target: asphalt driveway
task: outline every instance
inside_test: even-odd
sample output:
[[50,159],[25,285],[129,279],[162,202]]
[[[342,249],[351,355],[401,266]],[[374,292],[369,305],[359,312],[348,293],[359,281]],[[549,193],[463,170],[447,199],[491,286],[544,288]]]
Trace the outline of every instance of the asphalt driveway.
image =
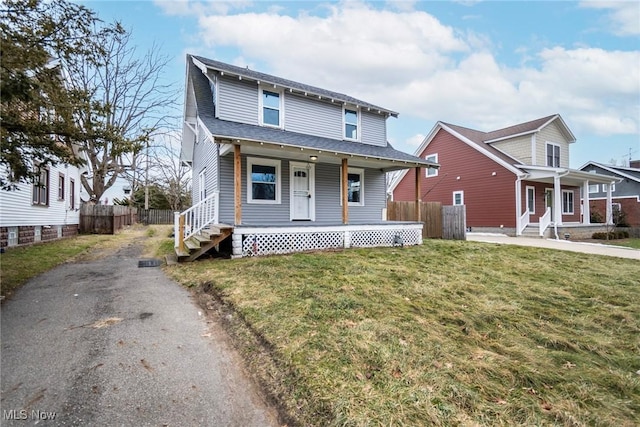
[[140,246],[134,242],[101,259],[65,264],[30,281],[1,307],[1,425],[80,425],[103,426],[121,425],[154,426],[276,426],[276,412],[267,406],[242,370],[239,356],[232,350],[219,326],[207,322],[187,291],[164,276],[160,268],[138,268]]

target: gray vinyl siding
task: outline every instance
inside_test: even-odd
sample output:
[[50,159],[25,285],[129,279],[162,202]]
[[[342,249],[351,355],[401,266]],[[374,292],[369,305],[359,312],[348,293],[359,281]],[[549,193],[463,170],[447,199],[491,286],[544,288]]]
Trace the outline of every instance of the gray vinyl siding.
[[200,201],[199,175],[206,167],[206,187],[208,196],[218,189],[218,145],[209,140],[206,136],[205,130],[199,127],[198,140],[194,147],[192,173],[192,199],[194,205]]
[[249,82],[231,78],[219,76],[217,80],[218,89],[217,110],[217,114],[220,119],[255,125],[259,125],[258,118],[258,85],[254,82]]
[[[621,197],[635,196],[640,197],[640,183],[638,182],[627,179],[623,179],[623,181],[615,184],[615,189],[612,193],[612,198]],[[595,170],[598,174],[621,177],[609,171],[598,167],[593,164],[582,170],[588,172]],[[602,184],[598,184],[599,191],[596,193],[589,193],[589,199],[600,198],[606,198],[607,192],[603,190]]]
[[342,105],[317,101],[303,96],[284,92],[285,129],[289,131],[336,139],[342,139]]
[[368,112],[365,110],[361,110],[361,122],[362,130],[361,141],[362,143],[386,147],[386,121],[385,117],[374,113]]
[[[289,160],[281,160],[281,203],[272,205],[258,204],[248,204],[246,191],[247,187],[246,156],[242,154],[242,223],[246,225],[266,225],[290,223]],[[340,165],[317,164],[315,170],[315,191],[316,221],[310,223],[341,223],[342,219],[340,200]],[[375,169],[364,169],[364,188],[365,206],[349,206],[349,216],[350,222],[380,221],[382,217],[382,209],[386,206],[385,183],[385,173]],[[224,223],[233,224],[234,218],[233,159],[232,154],[220,158],[220,221]]]

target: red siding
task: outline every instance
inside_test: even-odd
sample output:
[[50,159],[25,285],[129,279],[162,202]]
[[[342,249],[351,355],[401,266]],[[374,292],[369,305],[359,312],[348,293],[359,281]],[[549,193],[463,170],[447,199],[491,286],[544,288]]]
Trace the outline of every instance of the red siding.
[[[531,214],[529,219],[531,223],[538,223],[540,218],[545,212],[545,190],[548,189],[553,190],[553,183],[544,183],[524,181],[522,183],[522,199],[521,212],[524,212],[526,208],[527,198],[526,188],[527,186],[535,188],[535,214]],[[562,217],[563,222],[580,222],[581,218],[580,205],[580,191],[579,187],[566,186],[562,185],[561,190],[573,190],[574,196],[574,215],[569,215],[563,214]],[[559,209],[563,209],[561,205]]]
[[[439,130],[426,149],[419,155],[423,158],[427,155],[438,154],[438,162],[441,166],[437,176],[426,178],[424,170],[421,180],[422,201],[439,201],[445,205],[453,204],[453,191],[464,191],[464,201],[467,212],[467,225],[471,227],[515,227],[515,175],[505,168],[453,136],[444,130]],[[411,169],[399,184],[394,191],[394,201],[415,201],[415,172]]]

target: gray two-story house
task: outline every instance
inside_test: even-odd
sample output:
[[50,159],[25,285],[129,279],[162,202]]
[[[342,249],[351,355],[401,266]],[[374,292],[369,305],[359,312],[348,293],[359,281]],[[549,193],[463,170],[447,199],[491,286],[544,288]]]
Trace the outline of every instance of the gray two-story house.
[[232,235],[234,257],[342,247],[421,244],[421,224],[386,222],[386,172],[410,168],[438,168],[436,163],[395,150],[387,141],[386,121],[399,113],[343,94],[197,56],[187,55],[185,104],[181,159],[192,166],[194,207],[176,217],[176,244],[179,253],[186,254],[185,241],[209,227],[222,238]]
[[640,227],[640,160],[630,161],[629,167],[625,167],[601,164],[593,161],[588,162],[580,168],[582,171],[599,174],[606,174],[618,178],[618,182],[610,186],[606,184],[599,185],[594,184],[588,186],[588,195],[582,194],[582,200],[589,200],[590,211],[596,213],[603,222],[606,218],[606,206],[608,189],[611,192],[610,201],[616,208],[624,213],[624,222],[631,227]]

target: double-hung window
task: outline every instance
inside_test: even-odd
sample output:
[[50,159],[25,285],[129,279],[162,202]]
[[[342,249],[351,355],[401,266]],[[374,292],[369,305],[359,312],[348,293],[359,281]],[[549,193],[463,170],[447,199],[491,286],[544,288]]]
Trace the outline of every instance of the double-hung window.
[[344,108],[344,138],[348,140],[353,140],[357,141],[359,137],[358,131],[359,123],[359,115],[357,110],[355,110]]
[[282,128],[282,96],[281,92],[262,89],[260,98],[261,110],[261,124],[263,125]]
[[65,196],[65,178],[64,174],[59,174],[58,177],[58,200],[64,200]]
[[75,181],[72,179],[70,179],[69,184],[69,207],[70,211],[75,209]]
[[34,205],[42,205],[47,206],[49,203],[49,169],[42,167],[37,167],[36,170],[37,175],[35,179],[33,184],[32,201]]
[[[347,175],[347,195],[348,205],[353,206],[364,206],[364,170],[359,168],[353,168],[349,167]],[[341,198],[342,201],[342,195]]]
[[279,204],[281,199],[281,168],[279,160],[256,158],[247,158],[247,203]]
[[458,205],[464,205],[464,192],[462,191],[454,191],[453,194],[453,205],[457,206]]
[[573,214],[574,212],[574,192],[571,190],[562,190],[562,213],[565,214]]
[[[438,176],[438,170],[440,169],[432,168],[426,168],[426,177],[429,177]],[[430,154],[425,157],[425,160],[430,162],[437,163],[438,161],[438,154],[436,153],[434,154]]]
[[546,145],[546,166],[553,167],[560,167],[560,146],[556,144],[548,143]]

